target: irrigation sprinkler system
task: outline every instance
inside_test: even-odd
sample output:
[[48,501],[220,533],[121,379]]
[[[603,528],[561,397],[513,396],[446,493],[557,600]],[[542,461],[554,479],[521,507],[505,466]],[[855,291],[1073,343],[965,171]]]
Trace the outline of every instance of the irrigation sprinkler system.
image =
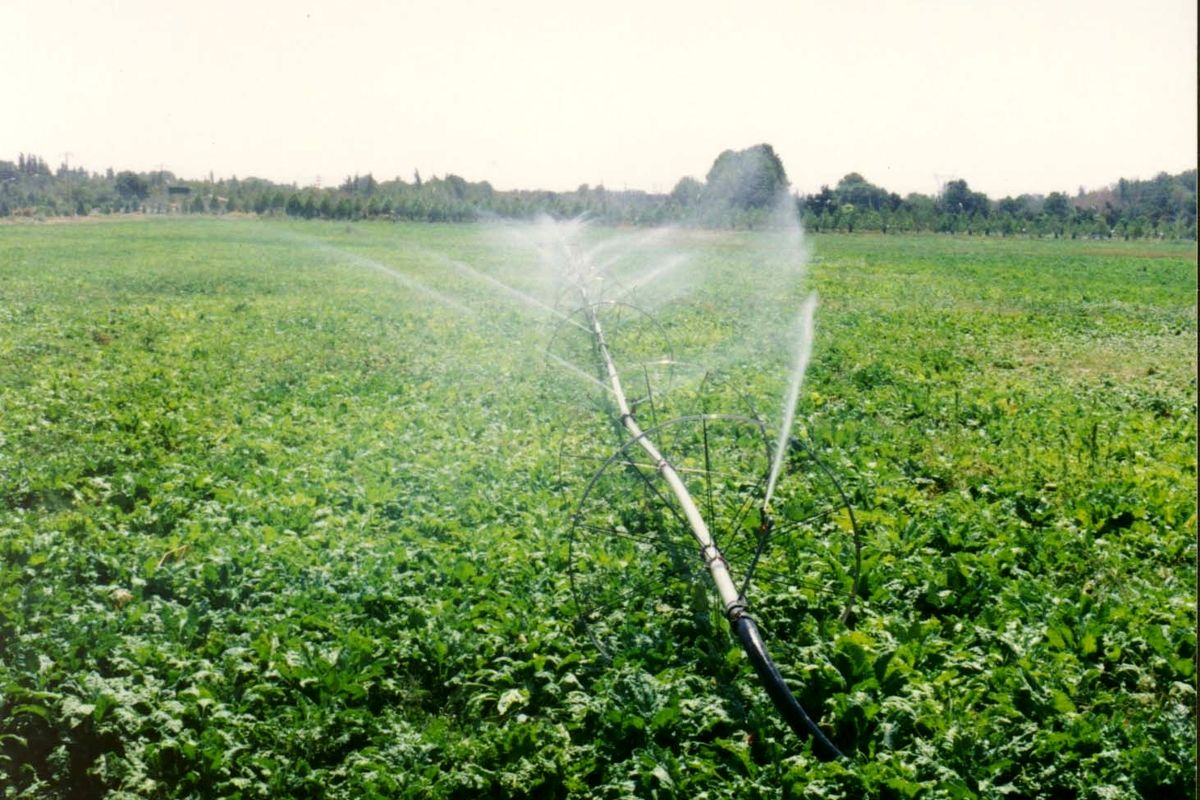
[[[783,615],[805,612],[850,624],[861,562],[859,534],[852,507],[830,470],[799,440],[784,433],[773,443],[764,420],[734,385],[716,375],[676,360],[663,326],[650,314],[622,300],[604,300],[604,288],[615,284],[566,244],[567,283],[579,306],[562,318],[547,354],[558,366],[591,366],[588,385],[598,392],[618,445],[607,457],[577,442],[577,453],[564,444],[563,456],[599,463],[573,510],[569,541],[570,576],[578,620],[605,652],[646,634],[648,621],[671,612],[661,599],[672,594],[693,600],[707,594],[706,583],[714,587],[720,608],[777,710],[796,735],[813,738],[815,752],[830,759],[844,756],[791,691],[768,651],[747,599],[749,595],[768,597],[785,609]],[[712,406],[740,405],[739,413],[714,413]]]

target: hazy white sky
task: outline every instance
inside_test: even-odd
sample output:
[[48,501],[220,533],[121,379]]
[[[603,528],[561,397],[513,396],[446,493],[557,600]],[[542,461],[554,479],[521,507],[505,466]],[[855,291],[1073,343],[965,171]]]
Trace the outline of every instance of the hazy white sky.
[[6,79],[0,111],[0,159],[35,152],[57,167],[64,157],[91,170],[167,168],[184,177],[254,175],[290,182],[336,184],[349,174],[372,172],[379,179],[453,173],[504,188],[571,189],[582,183],[666,191],[683,175],[703,177],[718,152],[767,141],[777,149],[795,189],[808,193],[852,170],[896,192],[935,191],[940,180],[958,176],[991,196],[1103,186],[1120,177],[1145,177],[1196,166],[1196,0],[897,0],[863,1],[555,0],[202,0],[0,0],[0,72]]

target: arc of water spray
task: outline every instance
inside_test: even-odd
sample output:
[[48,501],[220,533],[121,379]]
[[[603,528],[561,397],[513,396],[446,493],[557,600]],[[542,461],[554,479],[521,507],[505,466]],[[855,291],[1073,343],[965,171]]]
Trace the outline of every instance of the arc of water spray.
[[467,316],[474,316],[472,310],[454,298],[429,286],[412,276],[374,259],[340,248],[320,239],[290,231],[279,231],[281,238],[301,243],[310,248],[335,261],[350,264],[388,275],[407,288],[424,295],[445,307]]
[[626,285],[616,299],[626,297],[635,291],[665,275],[672,272],[687,261],[687,255],[675,255],[657,267],[638,277]]
[[[474,311],[459,301],[425,284],[413,277],[378,261],[356,253],[350,252],[318,239],[290,232],[283,232],[286,238],[298,241],[332,259],[379,272],[393,278],[406,287],[426,296],[447,308],[472,319],[479,318]],[[576,320],[524,293],[462,263],[435,253],[430,254],[448,263],[461,273],[466,273],[496,285],[521,301],[547,311],[559,318],[586,331],[585,327]],[[551,354],[551,361],[574,376],[597,386],[606,391],[611,391],[607,385],[565,360]]]
[[528,294],[466,264],[452,259],[446,259],[448,264],[458,272],[485,282],[500,289],[525,304],[548,313],[562,321],[569,323],[585,331],[589,330],[583,325],[569,316]]
[[811,356],[815,311],[817,303],[817,296],[815,291],[805,299],[798,317],[796,328],[796,340],[793,353],[793,361],[789,384],[783,407],[783,418],[778,437],[764,497],[764,506],[769,508],[786,455],[793,425],[800,391]]
[[[635,235],[631,241],[623,242],[619,245],[616,239],[602,241],[585,251],[583,257],[597,275],[607,275],[626,253],[633,252],[659,242],[666,238],[673,229],[662,227],[648,230]],[[622,249],[615,253],[609,252],[618,247]],[[603,260],[599,258],[605,256]]]

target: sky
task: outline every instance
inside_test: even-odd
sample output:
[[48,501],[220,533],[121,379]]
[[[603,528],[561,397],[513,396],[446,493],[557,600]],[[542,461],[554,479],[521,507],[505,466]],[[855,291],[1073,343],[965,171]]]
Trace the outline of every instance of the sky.
[[169,170],[183,178],[256,176],[289,183],[335,185],[349,175],[371,173],[378,179],[454,174],[502,188],[569,190],[583,184],[668,192],[683,175],[702,179],[719,152],[765,142],[776,148],[796,192],[811,193],[853,171],[892,191],[934,193],[948,179],[962,179],[993,197],[1104,187],[1121,177],[1144,178],[1197,166],[1197,13],[1195,0],[964,0],[791,1],[564,0],[208,0],[191,4],[151,0],[0,0],[0,71],[6,83],[0,108],[0,159],[15,160],[21,152],[92,169]]

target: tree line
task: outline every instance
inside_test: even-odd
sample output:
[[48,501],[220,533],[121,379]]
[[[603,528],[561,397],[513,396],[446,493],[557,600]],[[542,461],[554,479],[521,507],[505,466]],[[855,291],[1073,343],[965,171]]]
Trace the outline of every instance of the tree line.
[[258,178],[184,179],[167,170],[92,172],[63,163],[53,170],[40,156],[20,154],[16,161],[0,160],[0,217],[84,216],[129,213],[235,213],[331,220],[385,219],[436,222],[466,222],[492,217],[527,218],[542,214],[560,217],[586,216],[606,223],[632,225],[682,224],[724,228],[755,228],[771,225],[781,207],[798,212],[808,230],[836,232],[933,232],[978,235],[1122,238],[1196,238],[1196,169],[1139,180],[1122,179],[1110,187],[1068,195],[1060,191],[994,199],[971,189],[966,180],[951,180],[935,195],[912,193],[902,197],[854,172],[810,195],[790,194],[784,166],[770,145],[762,144],[739,151],[727,150],[717,157],[703,180],[684,176],[668,194],[582,185],[570,192],[495,190],[487,181],[472,182],[451,173],[442,177],[378,180],[371,174],[347,176],[337,187],[299,187]]
[[964,179],[947,182],[939,195],[909,194],[903,198],[871,183],[855,172],[845,176],[834,188],[823,186],[820,192],[797,200],[808,231],[926,231],[988,235],[1017,235],[1107,238],[1196,238],[1197,172],[1193,169],[1172,176],[1163,172],[1149,180],[1122,179],[1112,186],[1088,192],[1082,188],[1073,196],[1057,191],[1047,195],[1027,194],[995,200],[972,190]]

